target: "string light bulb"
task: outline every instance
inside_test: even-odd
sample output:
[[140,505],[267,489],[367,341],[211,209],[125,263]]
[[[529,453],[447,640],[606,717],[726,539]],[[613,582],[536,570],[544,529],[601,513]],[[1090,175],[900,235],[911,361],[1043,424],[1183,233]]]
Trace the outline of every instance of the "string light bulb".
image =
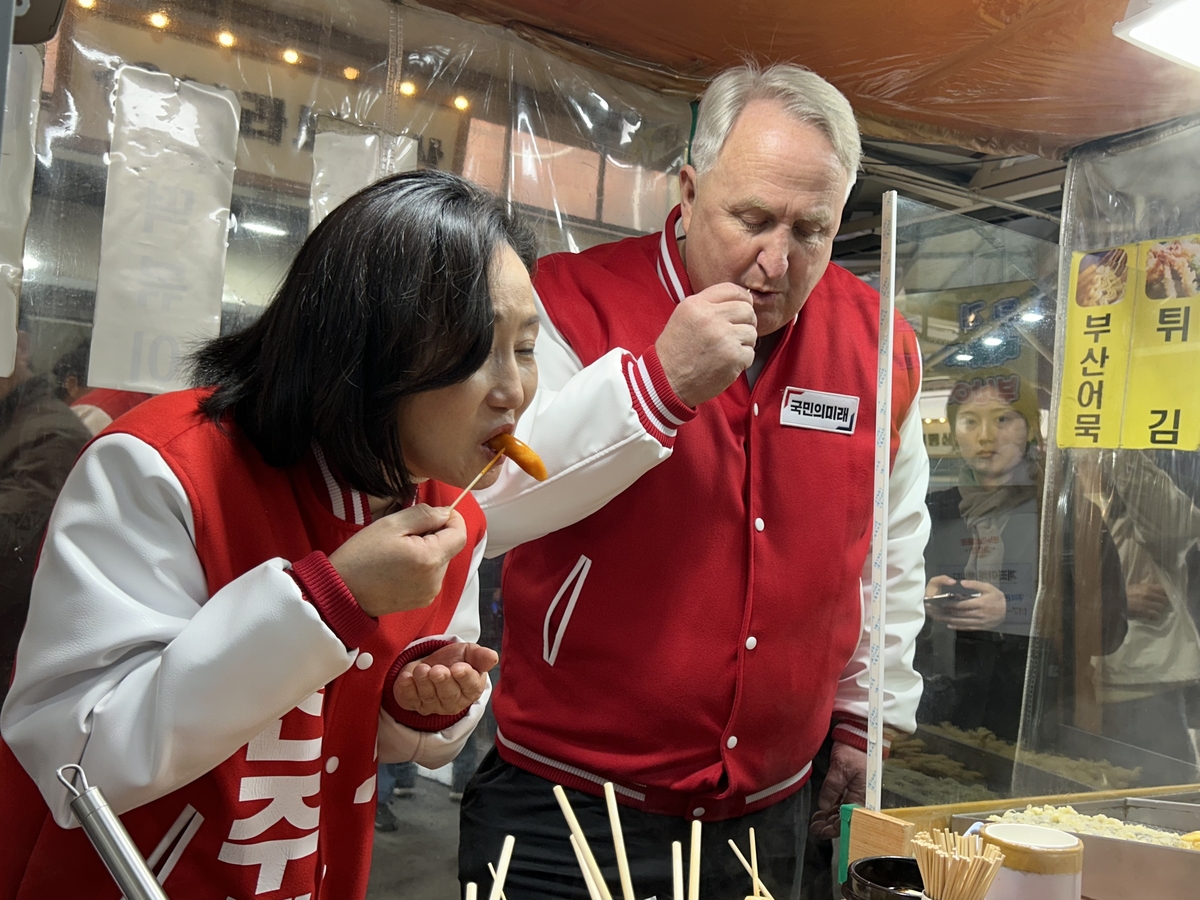
[[236,42],[235,36],[231,32],[223,31],[217,36],[217,41],[223,48],[232,48]]
[[149,20],[150,24],[156,28],[162,29],[166,27],[170,21],[167,15],[162,12],[156,12],[150,15]]
[[282,57],[285,62],[294,65],[298,63],[300,58],[299,53],[295,50],[291,48],[283,50]]
[[470,104],[468,99],[463,94],[455,97],[453,104],[458,111],[463,111],[467,110]]
[[343,73],[344,77],[349,80],[355,80],[360,76],[360,71],[356,68],[352,66],[348,66],[344,68]]
[[416,92],[416,85],[410,81],[404,81],[400,83],[398,90],[403,96],[413,96]]
[[96,0],[77,0],[77,5],[84,9],[91,9],[95,7]]

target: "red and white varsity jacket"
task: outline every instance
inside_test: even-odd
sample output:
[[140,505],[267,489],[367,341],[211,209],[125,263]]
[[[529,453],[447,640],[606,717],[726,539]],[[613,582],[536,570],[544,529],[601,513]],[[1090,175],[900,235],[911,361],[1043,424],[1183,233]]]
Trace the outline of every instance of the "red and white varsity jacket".
[[[868,596],[879,294],[831,264],[752,386],[742,377],[720,396],[692,411],[674,395],[652,348],[677,302],[692,292],[675,241],[678,207],[661,233],[540,260],[535,287],[544,312],[538,362],[546,384],[517,430],[544,457],[552,477],[540,485],[508,467],[495,487],[481,494],[495,551],[505,551],[503,673],[494,701],[500,756],[529,771],[595,794],[610,779],[624,802],[655,812],[721,820],[779,801],[805,784],[812,759],[836,717],[835,738],[864,748],[869,635],[862,619]],[[897,317],[895,338],[884,721],[912,731],[922,682],[911,666],[915,638],[923,620],[923,551],[929,528],[924,501],[928,474],[917,401],[921,363],[912,329]]]
[[[459,506],[468,525],[468,547],[451,562],[440,595],[429,608],[370,619],[357,606],[325,557],[371,520],[366,498],[337,481],[318,449],[307,461],[285,470],[270,467],[232,424],[226,434],[197,412],[198,391],[156,397],[127,414],[86,449],[67,481],[50,521],[13,682],[0,722],[0,897],[32,900],[56,897],[117,899],[119,892],[74,821],[54,771],[64,763],[79,762],[118,813],[172,900],[361,898],[365,893],[371,852],[377,763],[411,760],[434,767],[452,760],[479,718],[486,696],[460,717],[425,717],[401,710],[392,698],[392,685],[402,665],[451,640],[478,638],[478,568],[485,540],[485,520],[470,497]],[[449,503],[456,491],[430,481],[419,488],[422,502]]]

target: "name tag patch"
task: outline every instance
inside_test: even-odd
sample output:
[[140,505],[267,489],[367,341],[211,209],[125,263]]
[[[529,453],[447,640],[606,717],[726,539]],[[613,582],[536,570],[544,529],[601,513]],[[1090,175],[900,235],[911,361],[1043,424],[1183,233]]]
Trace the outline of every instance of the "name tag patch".
[[817,391],[787,386],[784,393],[780,416],[780,425],[848,434],[854,433],[859,403],[859,397]]

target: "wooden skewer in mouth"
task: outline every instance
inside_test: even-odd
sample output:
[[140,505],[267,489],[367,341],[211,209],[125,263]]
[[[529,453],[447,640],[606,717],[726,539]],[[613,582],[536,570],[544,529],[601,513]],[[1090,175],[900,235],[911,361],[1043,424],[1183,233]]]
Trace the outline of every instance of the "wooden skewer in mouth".
[[497,462],[506,455],[524,471],[538,481],[545,481],[548,476],[547,469],[540,457],[527,445],[509,433],[501,433],[486,442],[486,446],[495,451],[495,455],[484,468],[467,486],[453,502],[448,509],[453,510],[466,495]]
[[504,457],[504,451],[499,451],[474,479],[470,482],[450,505],[448,510],[453,510],[459,503],[472,489],[492,467]]

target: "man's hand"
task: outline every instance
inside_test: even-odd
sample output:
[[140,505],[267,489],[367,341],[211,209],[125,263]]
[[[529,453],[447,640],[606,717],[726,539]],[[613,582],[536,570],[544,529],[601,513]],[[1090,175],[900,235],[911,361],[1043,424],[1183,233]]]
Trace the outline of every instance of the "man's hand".
[[477,644],[460,642],[445,646],[423,658],[410,663],[403,668],[394,683],[393,696],[401,708],[424,715],[456,715],[469,707],[482,696],[488,681],[487,673],[498,663],[498,655],[492,650]]
[[1171,610],[1171,603],[1163,586],[1156,582],[1146,582],[1127,586],[1128,617],[1156,624],[1161,623]]
[[731,283],[721,283],[685,298],[674,310],[654,346],[672,388],[680,399],[690,407],[695,407],[723,392],[754,360],[754,351],[757,335],[752,296],[747,289]]
[[380,518],[349,539],[330,556],[330,562],[364,611],[375,618],[389,613],[427,607],[438,595],[450,560],[465,547],[467,535],[464,519],[455,511],[421,504]]
[[[964,599],[942,605],[926,603],[926,611],[929,616],[947,625],[950,629],[967,631],[992,630],[1005,621],[1007,613],[1007,602],[1004,594],[995,586],[985,582],[964,579],[959,583],[964,587],[981,592],[978,597]],[[942,586],[955,583],[946,576],[937,576],[931,580],[927,589],[927,598],[938,593],[935,584],[940,579],[946,579]],[[933,594],[928,592],[933,588]]]
[[865,803],[867,756],[865,752],[835,740],[832,746],[830,766],[819,795],[816,810],[810,819],[810,834],[821,839],[832,839],[840,834],[840,808],[845,803]]

